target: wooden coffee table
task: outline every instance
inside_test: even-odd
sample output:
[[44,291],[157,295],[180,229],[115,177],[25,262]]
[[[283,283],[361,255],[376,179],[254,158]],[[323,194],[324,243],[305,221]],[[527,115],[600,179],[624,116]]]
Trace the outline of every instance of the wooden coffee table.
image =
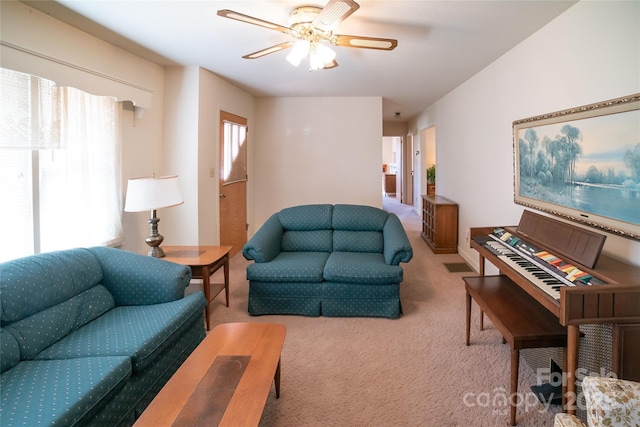
[[[226,299],[226,306],[229,307],[229,253],[232,248],[231,246],[162,246],[166,256],[161,259],[191,267],[193,279],[203,279],[203,289],[207,303],[205,310],[205,315],[206,329],[210,331],[210,303],[224,288]],[[224,284],[212,284],[220,286],[217,292],[212,294],[211,289],[210,276],[222,267],[224,267]]]
[[182,426],[218,426],[241,427],[258,426],[273,380],[277,399],[280,391],[280,357],[287,328],[283,324],[246,322],[221,324],[213,329],[176,372],[135,423],[135,427]]

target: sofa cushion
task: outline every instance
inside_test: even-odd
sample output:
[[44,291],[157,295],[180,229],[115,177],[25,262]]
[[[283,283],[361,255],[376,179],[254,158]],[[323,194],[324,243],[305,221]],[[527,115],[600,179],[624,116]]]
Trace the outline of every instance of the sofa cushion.
[[314,230],[330,230],[332,226],[332,216],[333,206],[329,204],[316,204],[312,205],[303,205],[282,209],[278,214],[279,219],[282,226],[285,230],[305,231]]
[[165,347],[171,344],[182,331],[182,326],[191,322],[193,316],[199,315],[205,304],[200,292],[190,294],[180,300],[156,305],[128,306],[116,307],[93,321],[62,339],[37,355],[34,359],[43,360],[99,356],[126,356],[131,358],[134,372],[142,371],[154,360]]
[[383,255],[379,253],[334,252],[329,256],[324,269],[324,280],[329,281],[356,284],[360,283],[369,284],[391,284],[400,283],[403,278],[403,272],[402,267],[398,266],[389,265],[385,263]]
[[331,230],[314,230],[310,231],[285,231],[283,234],[281,244],[281,250],[291,252],[331,252],[333,244],[333,236]]
[[4,372],[17,364],[20,360],[20,352],[17,340],[8,332],[4,329],[0,327],[0,372]]
[[19,344],[22,359],[31,359],[43,350],[61,339],[114,307],[114,300],[110,293],[102,285],[97,285],[61,303],[6,326],[6,330],[14,336]]
[[385,223],[389,214],[385,211],[381,209],[370,206],[339,204],[334,206],[332,221],[332,229],[337,230],[362,231],[382,231]]
[[376,231],[355,231],[335,230],[333,237],[333,251],[342,252],[359,252],[382,253],[384,248],[384,238],[382,232]]
[[119,391],[123,388],[131,374],[131,366],[130,359],[126,357],[93,357],[87,358],[41,361],[24,361],[2,374],[0,381],[0,404],[3,427],[16,426],[59,425],[64,426],[83,425]]
[[330,253],[324,252],[281,252],[273,261],[266,263],[254,263],[247,266],[247,279],[252,281],[275,282],[321,282],[323,279],[323,270]]
[[0,264],[0,306],[2,322],[6,324],[20,320],[67,300],[98,284],[102,279],[102,273],[99,263],[88,249],[74,249],[40,254],[10,261]]

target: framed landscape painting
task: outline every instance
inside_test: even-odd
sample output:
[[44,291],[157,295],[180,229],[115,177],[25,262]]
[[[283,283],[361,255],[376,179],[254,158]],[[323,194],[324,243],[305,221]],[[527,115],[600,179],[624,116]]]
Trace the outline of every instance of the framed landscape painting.
[[514,197],[515,203],[543,211],[632,239],[640,240],[640,93],[629,96],[513,122],[514,154]]

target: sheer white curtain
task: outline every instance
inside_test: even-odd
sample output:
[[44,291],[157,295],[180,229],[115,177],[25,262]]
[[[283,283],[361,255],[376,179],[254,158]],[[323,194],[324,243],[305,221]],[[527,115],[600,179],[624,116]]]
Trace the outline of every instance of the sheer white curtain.
[[[4,69],[0,101],[1,126],[0,161],[1,172],[0,205],[8,209],[0,209],[0,228],[17,246],[0,249],[0,261],[34,253],[77,247],[100,245],[117,245],[123,242],[121,197],[119,104],[114,97],[95,96],[73,88],[57,87],[47,95],[54,99],[43,102],[39,98],[44,92],[38,89],[43,85],[31,76],[28,92],[13,90],[7,75],[15,74],[14,86],[24,83],[24,75]],[[16,127],[21,123],[28,123],[31,134],[55,135],[44,144],[41,138],[30,137],[32,142],[25,144],[16,142]],[[27,117],[17,118],[15,114],[5,115],[6,111],[22,110]],[[38,106],[50,104],[56,107],[47,109]],[[51,132],[49,123],[54,123],[55,132]]]
[[95,96],[70,87],[62,87],[59,92],[62,115],[60,128],[61,140],[61,150],[51,150],[51,156],[40,160],[41,180],[41,250],[45,252],[63,247],[83,247],[95,245],[117,245],[122,243],[123,235],[121,223],[120,169],[119,105],[113,97]]
[[58,92],[55,82],[27,74],[0,68],[0,106],[1,110],[0,143],[0,149],[47,149],[59,147],[60,111]]

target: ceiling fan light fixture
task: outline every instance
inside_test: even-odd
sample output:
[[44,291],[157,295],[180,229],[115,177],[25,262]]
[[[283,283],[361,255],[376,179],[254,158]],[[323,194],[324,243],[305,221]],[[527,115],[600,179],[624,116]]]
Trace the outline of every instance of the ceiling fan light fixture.
[[298,67],[303,59],[306,57],[309,52],[310,46],[309,42],[304,40],[300,40],[296,42],[291,51],[286,57],[287,61],[296,67]]
[[336,53],[330,48],[322,44],[318,43],[312,43],[310,50],[310,71],[318,70],[328,68],[333,68],[333,64],[336,57]]
[[399,43],[394,39],[334,34],[333,31],[337,25],[359,9],[358,3],[353,0],[329,0],[327,4],[322,8],[315,6],[303,6],[293,9],[289,16],[289,26],[287,27],[227,9],[218,10],[217,14],[222,17],[228,18],[284,33],[290,36],[295,40],[285,42],[242,56],[246,59],[256,59],[285,49],[292,48],[291,52],[286,58],[288,62],[297,67],[308,54],[309,58],[310,71],[337,67],[336,55],[334,51],[323,44],[324,42],[340,47],[363,48],[385,50],[393,50]]
[[289,17],[288,23],[289,27],[295,27],[301,24],[311,24],[321,12],[322,8],[311,6],[303,6],[294,9],[290,12]]
[[336,57],[336,52],[332,49],[327,46],[322,44],[318,44],[318,47],[317,52],[325,63],[332,62]]

